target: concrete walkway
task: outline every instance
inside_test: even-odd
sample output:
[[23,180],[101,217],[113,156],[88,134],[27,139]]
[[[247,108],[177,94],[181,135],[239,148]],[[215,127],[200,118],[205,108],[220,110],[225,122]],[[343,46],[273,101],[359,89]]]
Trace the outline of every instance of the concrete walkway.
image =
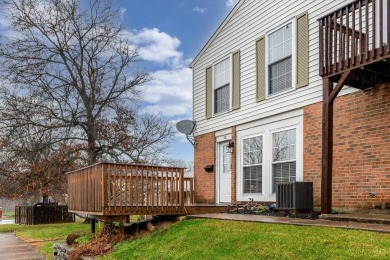
[[40,254],[37,250],[27,243],[18,238],[12,233],[0,233],[0,259],[21,260],[43,260],[47,258]]
[[217,213],[216,214],[212,214],[192,215],[187,217],[192,218],[216,219],[223,220],[241,221],[256,222],[268,223],[281,224],[286,224],[306,226],[314,226],[331,227],[351,229],[372,231],[390,233],[390,225],[382,224],[361,223],[352,221],[339,221],[319,219],[314,220],[282,217],[268,216],[259,215],[239,214]]

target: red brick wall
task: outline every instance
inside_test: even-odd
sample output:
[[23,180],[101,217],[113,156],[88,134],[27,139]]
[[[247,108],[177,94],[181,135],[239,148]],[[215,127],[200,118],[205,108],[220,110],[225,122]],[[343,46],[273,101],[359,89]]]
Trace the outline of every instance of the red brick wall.
[[[194,172],[195,198],[195,203],[215,203],[215,171],[216,173],[215,152],[216,145],[215,140],[215,133],[211,132],[200,136],[195,137],[196,147],[194,154]],[[203,168],[207,165],[214,165],[214,172],[206,172]]]
[[[384,207],[386,203],[390,203],[390,85],[378,86],[368,91],[356,93],[336,98],[334,106],[334,139],[333,172],[333,207],[342,208],[365,208]],[[304,108],[304,181],[314,181],[314,190],[315,204],[320,205],[321,165],[321,133],[322,103],[317,103]],[[373,191],[377,193],[376,197],[370,197],[369,192]]]

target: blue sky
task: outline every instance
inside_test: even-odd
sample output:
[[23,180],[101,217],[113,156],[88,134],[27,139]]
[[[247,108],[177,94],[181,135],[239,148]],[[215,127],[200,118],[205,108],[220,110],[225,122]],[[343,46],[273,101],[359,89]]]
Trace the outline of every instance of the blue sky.
[[[176,121],[184,119],[192,119],[192,73],[188,65],[205,44],[234,6],[238,0],[123,0],[115,2],[123,11],[123,25],[130,33],[132,41],[138,46],[142,58],[146,61],[145,65],[155,80],[146,85],[143,95],[146,101],[143,108],[152,112],[158,112],[171,120]],[[174,142],[169,150],[170,157],[188,161],[193,160],[193,149],[183,134],[177,134]]]
[[[124,29],[124,36],[128,36],[131,42],[138,47],[140,55],[145,62],[141,63],[150,73],[154,80],[145,85],[143,92],[143,110],[152,113],[159,113],[173,122],[185,119],[192,119],[192,72],[188,65],[206,43],[237,2],[237,0],[113,0],[114,4],[121,10],[121,18]],[[177,133],[166,157],[193,161],[193,148],[183,134]],[[0,14],[0,31],[8,26],[9,22],[1,11]]]

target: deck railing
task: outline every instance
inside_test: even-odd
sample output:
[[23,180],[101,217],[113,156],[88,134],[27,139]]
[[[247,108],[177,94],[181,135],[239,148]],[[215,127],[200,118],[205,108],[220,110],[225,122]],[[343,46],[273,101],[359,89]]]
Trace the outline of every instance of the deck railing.
[[183,213],[185,205],[193,204],[193,178],[184,178],[184,169],[175,167],[151,166],[128,164],[119,164],[101,163],[92,166],[77,170],[68,174],[68,203],[70,211],[98,215],[119,215],[142,214],[168,214]]
[[319,74],[324,77],[340,74],[349,69],[357,68],[377,61],[389,56],[390,50],[390,0],[357,0],[319,19]]

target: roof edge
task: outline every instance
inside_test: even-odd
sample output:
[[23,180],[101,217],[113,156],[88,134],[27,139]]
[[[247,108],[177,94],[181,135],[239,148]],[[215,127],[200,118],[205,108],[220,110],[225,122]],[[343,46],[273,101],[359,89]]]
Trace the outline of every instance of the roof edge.
[[188,67],[192,69],[195,62],[196,63],[197,62],[199,58],[209,46],[220,32],[235,13],[238,9],[246,0],[239,0],[236,4],[223,21],[205,44],[200,51],[195,57]]

